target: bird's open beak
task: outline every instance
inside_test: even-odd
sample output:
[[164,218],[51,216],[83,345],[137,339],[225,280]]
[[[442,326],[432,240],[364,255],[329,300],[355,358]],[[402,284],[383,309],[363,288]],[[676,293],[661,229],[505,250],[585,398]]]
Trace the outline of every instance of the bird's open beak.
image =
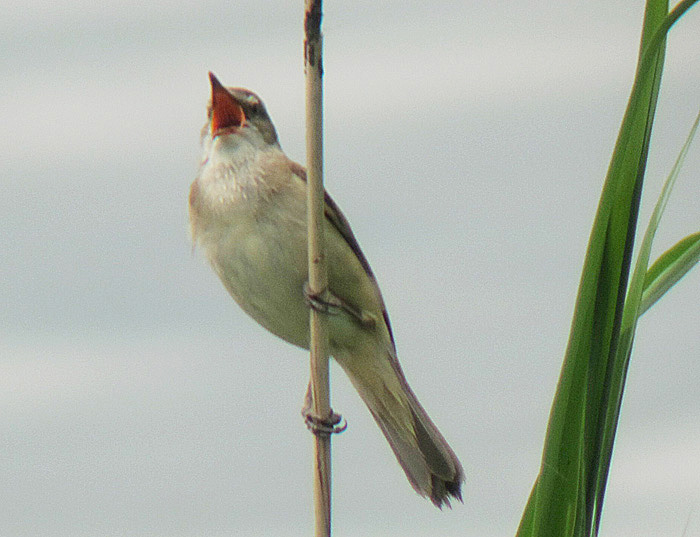
[[211,132],[214,137],[219,130],[239,127],[243,125],[246,119],[243,110],[239,104],[231,94],[219,81],[213,73],[209,72],[212,93],[211,102],[212,109],[211,124]]

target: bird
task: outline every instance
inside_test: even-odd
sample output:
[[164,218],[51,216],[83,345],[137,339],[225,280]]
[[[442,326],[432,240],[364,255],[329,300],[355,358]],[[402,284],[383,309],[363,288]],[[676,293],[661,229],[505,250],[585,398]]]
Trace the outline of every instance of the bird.
[[308,289],[306,170],[283,153],[274,125],[261,99],[249,89],[225,86],[210,72],[211,98],[201,135],[202,157],[198,173],[190,188],[189,199],[190,230],[194,246],[202,250],[226,289],[243,311],[274,335],[298,347],[309,349],[309,307],[324,307],[327,317],[329,353],[347,375],[384,435],[413,488],[437,507],[450,506],[450,499],[462,500],[463,468],[454,452],[421,405],[406,379],[398,360],[389,317],[376,279],[346,218],[328,193],[324,192],[324,221],[323,228],[328,277],[327,300],[319,305],[319,299],[310,295]]

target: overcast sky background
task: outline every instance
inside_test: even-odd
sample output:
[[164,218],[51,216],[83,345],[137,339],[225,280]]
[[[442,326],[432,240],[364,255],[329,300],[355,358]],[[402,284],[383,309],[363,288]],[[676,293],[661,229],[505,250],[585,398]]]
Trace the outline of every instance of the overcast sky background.
[[[207,71],[212,69],[225,84],[250,87],[264,98],[288,155],[303,162],[302,1],[235,2],[5,0],[0,25],[0,252],[0,537],[309,535],[311,531],[311,438],[298,415],[308,376],[307,354],[269,335],[240,312],[189,240],[186,199],[199,162],[199,135],[209,91]],[[584,253],[600,190],[633,77],[643,13],[642,0],[570,2],[360,1],[325,3],[326,185],[343,209],[377,275],[392,319],[400,358],[412,386],[461,459],[466,469],[465,504],[440,512],[413,492],[376,426],[338,367],[333,369],[333,406],[350,422],[348,431],[334,440],[334,536],[513,536],[538,469],[546,424],[565,346]],[[639,325],[603,517],[602,536],[700,536],[700,271],[687,276]],[[700,12],[696,7],[671,33],[643,200],[644,221],[700,107]],[[700,227],[700,145],[694,144],[659,231],[656,254]]]

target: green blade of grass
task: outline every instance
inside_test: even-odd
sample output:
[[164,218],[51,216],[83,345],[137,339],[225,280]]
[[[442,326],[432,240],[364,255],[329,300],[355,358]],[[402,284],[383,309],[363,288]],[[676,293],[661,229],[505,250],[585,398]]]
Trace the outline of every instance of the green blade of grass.
[[676,283],[700,261],[700,231],[684,238],[663,254],[658,259],[647,272],[644,283],[644,290],[641,301],[639,315],[643,314],[652,306]]
[[[517,536],[597,536],[605,488],[628,360],[632,345],[635,323],[629,324],[629,311],[634,311],[636,320],[639,307],[625,301],[642,183],[663,65],[666,32],[698,0],[683,0],[669,14],[666,0],[647,0],[637,73],[606,179],[592,230],[576,303],[569,342],[549,421],[541,468],[524,512]],[[640,281],[638,277],[631,288],[636,289]]]
[[622,401],[622,397],[638,319],[642,312],[640,305],[646,283],[647,269],[654,237],[670,195],[697,129],[700,115],[698,115],[658,198],[641,244],[624,306],[619,342],[610,362],[608,384],[602,409],[604,416],[599,433],[601,437],[599,457],[595,473],[593,491],[595,502],[599,507],[595,512],[594,527],[598,527],[600,519],[600,507],[603,501],[612,454],[612,450]]
[[[700,121],[700,114],[698,114],[669,175],[663,186],[652,214],[641,246],[626,303],[623,330],[633,329],[638,318],[694,265],[693,258],[697,262],[698,239],[700,233],[689,236],[682,240],[660,257],[651,269],[647,270],[654,238],[667,203],[691,144],[696,134]],[[647,301],[654,300],[643,308],[641,303],[646,293]]]
[[[639,200],[663,63],[664,39],[653,39],[669,11],[666,0],[648,0],[636,77],[606,179],[593,226],[579,289],[569,342],[550,416],[540,473],[536,481],[518,530],[518,536],[579,536],[596,534],[600,506],[595,495],[602,438],[600,431],[605,413],[602,407],[609,382],[609,362],[616,352],[636,225]],[[648,48],[650,42],[656,43],[653,49]]]

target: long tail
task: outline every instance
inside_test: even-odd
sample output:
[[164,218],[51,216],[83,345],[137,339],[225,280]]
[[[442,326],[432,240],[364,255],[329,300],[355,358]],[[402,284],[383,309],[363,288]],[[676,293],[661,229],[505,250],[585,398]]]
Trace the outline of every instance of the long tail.
[[367,352],[355,352],[351,355],[335,356],[338,362],[346,372],[384,434],[412,486],[419,494],[429,497],[437,507],[450,506],[450,496],[461,501],[461,484],[464,479],[462,466],[453,451],[420,404],[407,382],[396,358],[389,353],[381,357],[376,356],[376,349],[367,349]]

